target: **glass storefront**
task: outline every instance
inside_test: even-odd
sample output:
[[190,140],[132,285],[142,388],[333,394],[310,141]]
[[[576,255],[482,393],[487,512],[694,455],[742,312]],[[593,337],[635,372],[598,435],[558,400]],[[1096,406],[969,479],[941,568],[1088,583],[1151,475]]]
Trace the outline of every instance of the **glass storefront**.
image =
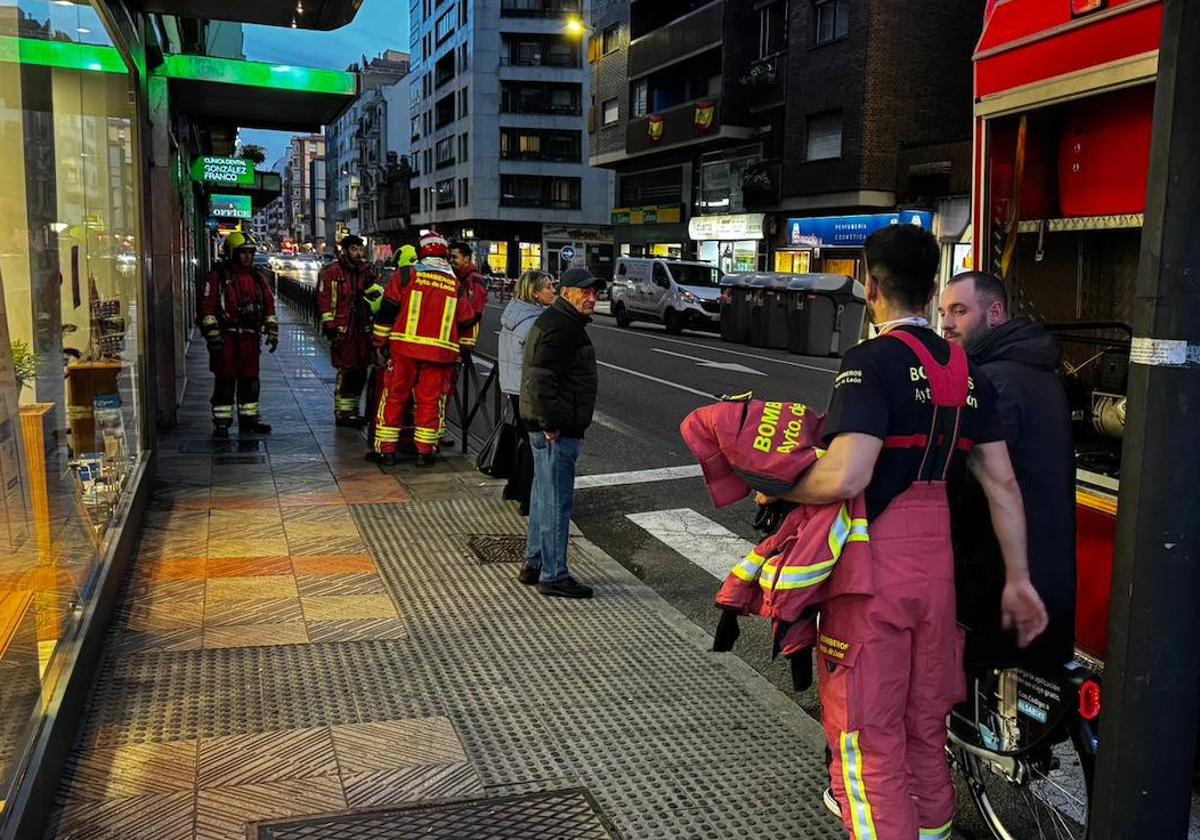
[[786,250],[779,250],[774,253],[774,272],[803,274],[810,272],[811,258],[812,252],[807,250],[790,251]]
[[21,0],[18,6],[0,4],[0,157],[6,164],[6,185],[0,193],[0,672],[0,707],[4,710],[0,744],[0,800],[7,799],[12,775],[52,693],[57,651],[77,632],[79,616],[93,594],[101,563],[125,516],[145,437],[140,369],[142,265],[140,235],[141,191],[135,146],[136,116],[130,75],[91,6]]
[[697,243],[698,259],[718,266],[725,273],[740,273],[758,271],[758,250],[759,242],[755,240],[738,240],[736,241],[701,241]]
[[538,243],[519,242],[520,260],[520,271],[523,273],[530,270],[546,270],[542,262],[542,245]]

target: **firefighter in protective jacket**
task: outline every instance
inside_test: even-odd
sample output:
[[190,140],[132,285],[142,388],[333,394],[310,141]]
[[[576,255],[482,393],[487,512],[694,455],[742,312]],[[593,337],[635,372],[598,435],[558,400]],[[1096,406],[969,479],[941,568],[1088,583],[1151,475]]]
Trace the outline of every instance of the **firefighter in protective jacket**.
[[359,406],[372,356],[371,325],[372,321],[371,306],[368,296],[378,285],[374,268],[363,259],[364,241],[353,234],[342,238],[339,259],[320,272],[317,293],[322,332],[331,343],[331,362],[338,371],[334,400],[335,418],[338,426],[361,427],[365,422],[359,412]]
[[374,446],[381,463],[394,464],[405,413],[410,397],[415,401],[415,440],[418,466],[432,466],[441,437],[448,381],[453,375],[460,351],[460,325],[476,317],[470,300],[461,293],[459,282],[447,260],[449,247],[445,237],[432,233],[421,237],[418,264],[397,269],[392,276],[375,320],[374,333],[376,347],[388,347],[390,359],[384,389],[377,411]]
[[210,354],[210,369],[215,375],[214,391],[211,399],[215,437],[227,437],[236,412],[241,433],[269,433],[272,427],[260,421],[259,398],[259,359],[263,334],[270,352],[274,353],[278,345],[278,324],[270,279],[252,263],[257,245],[250,237],[238,230],[228,235],[223,246],[225,259],[214,266],[205,279],[200,294],[200,323]]

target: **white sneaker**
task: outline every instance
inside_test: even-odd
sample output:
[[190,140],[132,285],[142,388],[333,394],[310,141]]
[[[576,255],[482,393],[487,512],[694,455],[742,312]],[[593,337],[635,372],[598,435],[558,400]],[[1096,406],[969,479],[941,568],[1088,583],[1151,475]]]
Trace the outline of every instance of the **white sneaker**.
[[833,795],[831,787],[827,787],[824,792],[823,797],[824,804],[828,811],[840,820],[842,819],[841,807]]

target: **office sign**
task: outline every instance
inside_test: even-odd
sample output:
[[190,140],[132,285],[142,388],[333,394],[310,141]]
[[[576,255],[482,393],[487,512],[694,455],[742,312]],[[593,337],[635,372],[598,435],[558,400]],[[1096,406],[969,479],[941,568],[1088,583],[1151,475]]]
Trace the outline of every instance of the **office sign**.
[[689,221],[689,237],[695,241],[725,240],[729,241],[759,239],[764,238],[763,232],[764,214],[738,214],[732,215],[697,216]]
[[902,211],[893,213],[799,219],[789,219],[787,223],[786,242],[791,245],[810,248],[831,247],[861,247],[872,233],[892,225],[901,224],[910,224],[932,230],[934,213],[927,211]]
[[252,219],[252,210],[251,197],[247,195],[235,195],[213,194],[210,197],[210,215],[215,218],[240,219]]
[[192,179],[197,182],[244,186],[253,186],[255,182],[255,162],[242,158],[231,158],[207,156],[202,156],[195,159],[192,166]]

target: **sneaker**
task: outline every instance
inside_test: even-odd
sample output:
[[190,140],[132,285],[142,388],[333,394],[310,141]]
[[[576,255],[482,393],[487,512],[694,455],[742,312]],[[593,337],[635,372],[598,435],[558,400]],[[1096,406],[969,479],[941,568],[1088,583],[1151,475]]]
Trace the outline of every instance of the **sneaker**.
[[573,578],[569,576],[564,579],[548,583],[537,583],[537,589],[541,594],[552,597],[560,597],[574,599],[587,599],[592,597],[593,591],[591,587],[579,583]]
[[842,819],[842,814],[840,805],[834,797],[831,787],[827,787],[824,792],[823,797],[824,804],[828,811],[840,820]]
[[538,583],[540,574],[540,568],[531,566],[527,564],[522,564],[518,577],[519,582],[525,585],[534,585]]

